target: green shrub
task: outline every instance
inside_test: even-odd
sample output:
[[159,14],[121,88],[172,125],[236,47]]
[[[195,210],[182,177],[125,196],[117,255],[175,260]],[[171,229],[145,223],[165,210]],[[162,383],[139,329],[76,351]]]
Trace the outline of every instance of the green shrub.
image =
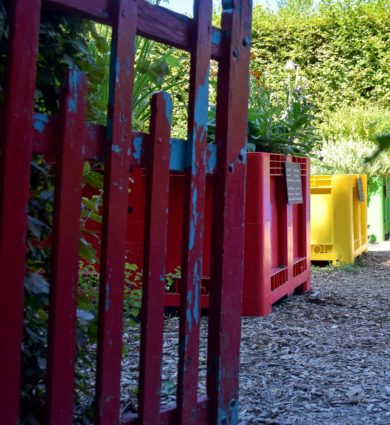
[[310,89],[317,112],[321,114],[341,107],[358,103],[368,103],[387,108],[390,100],[390,81],[388,77],[390,60],[389,37],[390,11],[387,0],[376,0],[335,0],[315,2],[290,1],[276,12],[266,10],[260,6],[254,7],[253,28],[252,55],[251,69],[262,73],[266,72],[271,85],[283,75],[283,65],[289,60],[296,62],[301,66],[303,76],[310,80]]
[[327,114],[327,119],[318,126],[324,141],[320,149],[315,152],[317,159],[312,160],[312,172],[316,174],[350,174],[350,173],[385,176],[390,174],[390,154],[385,152],[377,155],[373,161],[367,161],[367,158],[372,157],[377,151],[376,138],[378,134],[383,134],[390,131],[390,111],[374,105],[359,105],[352,107],[343,107]]
[[[273,92],[277,89],[278,83],[283,76],[283,66],[286,61],[294,61],[301,66],[301,76],[306,79],[316,120],[314,123],[325,142],[323,148],[318,148],[316,153],[324,161],[314,161],[314,173],[337,173],[364,172],[370,175],[388,173],[388,155],[376,156],[377,162],[366,163],[365,158],[375,153],[375,147],[372,143],[378,134],[389,133],[390,101],[390,86],[389,71],[390,57],[389,42],[390,8],[387,0],[284,0],[276,12],[258,6],[254,7],[252,54],[251,68],[253,72],[267,75],[268,84]],[[379,147],[387,145],[386,138],[378,139]]]
[[296,66],[296,73],[295,78],[285,77],[274,91],[267,84],[267,79],[263,76],[257,79],[252,78],[248,113],[248,140],[249,148],[255,151],[276,152],[293,155],[309,155],[319,139],[314,124],[315,119],[312,106],[305,92],[305,88],[299,84],[298,67],[291,62],[289,66]]
[[356,139],[340,139],[336,140],[324,141],[320,149],[314,152],[316,157],[312,159],[311,166],[311,170],[313,174],[366,174],[369,176],[383,176],[390,175],[390,154],[383,153],[375,160],[368,163],[366,159],[374,153],[376,149],[375,143]]
[[343,106],[332,112],[327,110],[324,121],[318,126],[322,137],[327,141],[352,138],[355,140],[366,141],[375,141],[376,135],[390,132],[390,110],[374,104],[358,104],[351,106]]
[[[300,78],[298,74],[298,66],[291,62],[286,65],[294,68],[284,73],[275,86],[275,80],[272,86],[268,84],[268,78],[257,72],[252,72],[248,113],[248,151],[267,152],[275,152],[287,155],[299,155],[308,156],[319,142],[318,132],[314,125],[315,117],[312,104],[306,89],[306,81]],[[208,134],[210,143],[215,142],[215,133],[216,123],[214,106],[210,106],[209,111]]]

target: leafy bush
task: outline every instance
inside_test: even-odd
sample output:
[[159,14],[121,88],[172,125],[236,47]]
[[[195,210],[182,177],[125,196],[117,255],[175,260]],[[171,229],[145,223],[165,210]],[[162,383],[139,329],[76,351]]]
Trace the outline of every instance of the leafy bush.
[[[248,113],[248,151],[269,152],[276,152],[288,155],[301,155],[306,156],[310,154],[319,141],[318,133],[314,125],[315,119],[313,108],[306,93],[306,82],[298,76],[298,67],[291,62],[288,66],[293,66],[293,75],[284,74],[276,86],[270,86],[266,77],[258,71],[252,73]],[[210,143],[215,142],[215,131],[216,123],[214,106],[210,106],[209,111],[208,134]]]
[[[385,152],[377,155],[377,147],[376,140],[378,134],[383,134],[390,131],[390,112],[374,105],[359,105],[352,107],[343,107],[333,112],[328,113],[327,118],[319,127],[321,133],[324,140],[321,149],[316,151],[316,156],[322,160],[312,160],[312,172],[316,174],[336,174],[363,173],[369,176],[385,176],[390,174],[390,154]],[[366,160],[375,154],[375,159],[371,161]]]
[[255,71],[266,72],[270,79],[271,87],[273,77],[277,81],[283,73],[282,68],[285,62],[290,60],[300,64],[303,74],[310,82],[310,92],[316,107],[320,113],[356,103],[368,103],[388,108],[390,97],[390,81],[388,77],[390,60],[389,37],[390,10],[386,0],[345,0],[299,1],[289,0],[276,12],[265,9],[259,5],[254,7],[253,26],[252,57],[251,69]]
[[[387,0],[284,0],[277,11],[268,10],[258,5],[254,8],[251,70],[266,75],[271,92],[276,90],[283,75],[283,65],[287,60],[299,63],[301,67],[300,75],[310,82],[308,87],[316,118],[316,126],[325,142],[322,148],[317,148],[316,154],[324,159],[315,162],[313,171],[317,173],[335,173],[364,172],[370,175],[388,173],[388,155],[376,156],[377,161],[368,163],[364,159],[376,152],[372,143],[378,134],[389,133],[390,102],[390,81],[388,77],[390,59],[389,36],[390,11]],[[387,145],[383,137],[377,141],[379,147]]]
[[266,78],[252,79],[248,113],[248,146],[250,150],[257,151],[276,152],[293,155],[308,155],[319,140],[314,124],[315,119],[312,106],[304,94],[305,89],[297,84],[299,80],[297,75],[294,82],[289,79],[279,82],[278,91],[273,91],[267,84]]
[[343,106],[332,112],[328,110],[325,114],[325,118],[323,122],[319,124],[319,129],[322,137],[328,141],[333,140],[353,138],[354,140],[367,141],[375,141],[376,135],[390,132],[390,110],[373,104],[358,104],[351,106]]
[[[22,344],[21,416],[22,423],[34,423],[43,421],[43,403],[45,391],[45,385],[48,327],[49,296],[51,281],[51,237],[53,222],[53,166],[41,156],[35,156],[32,162],[30,185],[30,196],[28,208],[28,239],[27,262],[24,287],[25,302],[24,307],[24,332]],[[88,359],[82,355],[85,346],[93,344],[96,339],[96,327],[93,321],[95,316],[90,313],[90,306],[79,303],[77,313],[77,346],[81,365]],[[93,256],[93,248],[89,246],[80,250],[80,255],[85,260]],[[79,392],[83,385],[81,375],[76,380],[76,387]]]
[[[136,42],[136,64],[133,90],[132,109],[133,128],[140,131],[147,131],[150,113],[150,98],[152,93],[163,88],[168,90],[177,85],[180,80],[173,71],[179,67],[183,58],[177,56],[174,49],[159,44],[145,38],[137,37]],[[81,69],[88,74],[90,90],[88,98],[89,118],[92,122],[105,125],[107,117],[107,108],[109,93],[109,75],[111,48],[110,49],[111,28],[105,25],[95,24],[88,29],[89,38],[87,49],[91,60],[89,64],[85,64]],[[97,73],[95,68],[99,69]]]
[[386,153],[382,153],[377,159],[371,162],[367,162],[367,158],[371,156],[376,151],[376,145],[372,142],[355,139],[343,139],[341,138],[337,140],[324,141],[321,149],[315,152],[316,158],[312,158],[311,169],[313,174],[366,174],[369,176],[383,176],[390,175],[390,155]]

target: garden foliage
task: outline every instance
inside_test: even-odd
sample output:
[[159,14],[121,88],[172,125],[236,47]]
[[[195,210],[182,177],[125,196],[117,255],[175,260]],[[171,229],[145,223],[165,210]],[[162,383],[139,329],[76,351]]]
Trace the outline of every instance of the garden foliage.
[[309,155],[318,141],[318,132],[314,126],[315,118],[312,105],[308,97],[304,93],[304,89],[288,76],[273,90],[268,86],[267,78],[252,78],[248,114],[248,150],[255,151],[282,153],[286,155]]
[[[283,64],[291,60],[299,65],[301,82],[309,94],[315,117],[314,124],[323,142],[323,147],[317,145],[313,153],[315,166],[312,171],[322,173],[344,173],[359,172],[371,175],[388,173],[388,154],[376,155],[375,142],[383,149],[389,144],[382,135],[390,132],[390,82],[389,76],[390,53],[390,8],[387,0],[285,0],[280,3],[280,8],[275,12],[256,5],[254,11],[251,71],[266,77],[270,90],[276,90],[283,75]],[[368,162],[364,159],[375,154],[375,161]]]
[[[298,67],[292,63],[294,76],[287,70],[272,88],[268,83],[268,79],[260,73],[253,71],[250,82],[250,94],[248,108],[248,119],[247,150],[253,152],[273,152],[292,155],[308,156],[319,141],[318,131],[315,125],[315,117],[311,101],[304,87],[299,85]],[[216,117],[216,111],[214,105],[209,105],[208,138],[210,143],[215,143]]]
[[[324,140],[321,146],[316,150],[312,163],[312,172],[319,174],[347,174],[351,173],[364,174],[371,176],[385,176],[390,175],[390,152],[379,152],[377,141],[384,138],[383,134],[390,132],[390,111],[377,106],[360,105],[341,108],[332,114],[333,120],[324,121],[318,126]],[[386,150],[385,143],[382,150]],[[368,161],[368,157],[373,159]]]
[[283,72],[283,65],[290,60],[298,64],[301,70],[301,76],[310,81],[309,91],[320,114],[338,109],[342,106],[353,105],[357,103],[370,104],[388,108],[390,100],[390,81],[388,77],[390,69],[390,9],[388,0],[344,0],[298,1],[286,1],[284,7],[275,12],[265,9],[259,5],[254,7],[251,69],[266,74],[272,88],[272,79],[279,80]]

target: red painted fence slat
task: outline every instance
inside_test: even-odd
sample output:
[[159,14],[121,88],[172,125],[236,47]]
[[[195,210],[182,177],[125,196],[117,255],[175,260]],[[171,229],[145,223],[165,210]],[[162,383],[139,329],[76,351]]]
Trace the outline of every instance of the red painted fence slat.
[[[32,119],[36,73],[36,62],[41,0],[15,0],[12,4],[10,16],[10,33],[9,56],[7,67],[8,78],[6,87],[5,120],[5,131],[1,138],[0,175],[0,290],[2,301],[0,311],[0,374],[1,378],[0,393],[0,416],[3,424],[17,424],[19,414],[21,345],[23,320],[23,285],[25,270],[27,219],[27,206],[29,194],[29,182],[33,135],[33,124]],[[25,77],[28,69],[28,78]]]
[[137,2],[133,0],[119,0],[115,2],[110,71],[110,94],[108,115],[107,146],[104,176],[103,223],[101,255],[101,267],[99,305],[98,349],[96,391],[96,417],[98,425],[119,424],[122,334],[124,274],[128,181],[129,177],[128,173],[131,151],[131,103],[134,67],[134,52],[137,23]]
[[63,122],[62,141],[57,158],[54,211],[53,240],[53,281],[50,289],[49,344],[47,379],[47,423],[52,425],[72,423],[73,418],[74,373],[76,349],[76,319],[79,255],[80,223],[81,191],[81,182],[83,170],[83,162],[82,149],[85,138],[86,105],[87,83],[86,78],[78,71],[74,70],[69,73],[67,81],[67,91],[62,110]]
[[211,403],[211,424],[236,424],[238,420],[238,387],[240,336],[241,294],[243,278],[244,200],[245,191],[247,106],[249,88],[248,75],[251,27],[252,0],[231,0],[223,3],[222,28],[229,36],[224,58],[219,65],[218,85],[216,141],[219,151],[215,184],[211,267],[209,317],[208,376],[207,388]]
[[141,336],[139,406],[139,414],[141,423],[145,425],[153,425],[160,422],[160,399],[164,314],[164,298],[166,251],[168,216],[169,167],[170,153],[170,125],[172,109],[172,102],[169,96],[163,93],[156,93],[152,99],[151,133],[148,183],[147,188],[147,201],[145,219],[145,247],[143,291],[141,325]]
[[185,212],[183,239],[182,278],[182,286],[183,290],[181,298],[180,320],[179,359],[177,399],[178,409],[178,424],[198,424],[196,409],[198,378],[200,317],[201,313],[200,304],[202,277],[203,238],[205,209],[207,141],[208,103],[209,77],[211,53],[211,26],[212,0],[197,0],[194,7],[195,25],[191,63],[189,114],[187,149],[190,151],[186,174]]

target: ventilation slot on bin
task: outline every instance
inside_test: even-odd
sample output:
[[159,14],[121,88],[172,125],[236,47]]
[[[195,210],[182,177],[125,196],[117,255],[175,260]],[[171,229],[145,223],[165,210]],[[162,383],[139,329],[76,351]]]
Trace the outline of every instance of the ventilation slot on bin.
[[275,290],[277,288],[281,286],[286,282],[288,281],[288,269],[286,268],[284,269],[282,269],[271,276],[271,290]]
[[293,157],[292,160],[295,164],[296,163],[300,164],[301,172],[302,176],[307,176],[308,174],[308,163],[306,159],[306,158],[297,157]]
[[293,264],[293,276],[295,277],[299,275],[305,271],[306,269],[307,271],[307,262],[305,258],[300,260],[299,260]]
[[270,175],[273,176],[282,176],[284,173],[284,162],[286,161],[285,157],[279,154],[271,154],[270,157]]

